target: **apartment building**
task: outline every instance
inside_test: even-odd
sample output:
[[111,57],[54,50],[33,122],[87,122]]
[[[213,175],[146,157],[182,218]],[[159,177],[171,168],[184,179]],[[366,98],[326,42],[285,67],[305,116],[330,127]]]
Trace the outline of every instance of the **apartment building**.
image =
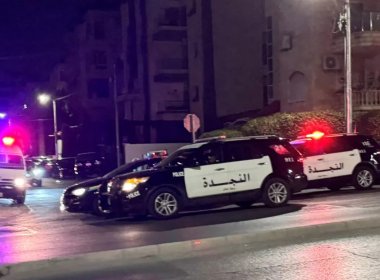
[[[339,13],[343,11],[343,1],[320,0],[316,1],[300,0],[266,0],[266,15],[263,48],[264,83],[265,93],[268,99],[278,99],[281,103],[281,110],[286,112],[327,109],[344,111],[344,35],[339,31],[337,23]],[[351,7],[352,21],[352,32],[353,99],[355,111],[380,109],[380,68],[379,64],[380,54],[380,2],[375,0],[363,0],[361,1],[352,1]]]
[[189,141],[190,136],[183,127],[183,119],[189,111],[187,40],[187,22],[185,0],[128,0],[121,6],[122,24],[122,60],[123,64],[118,101],[123,121],[122,126],[123,142],[160,142]]
[[190,111],[198,115],[202,123],[202,130],[207,131],[214,129],[226,120],[251,115],[259,111],[269,103],[263,97],[262,76],[262,31],[264,27],[265,15],[263,0],[187,0],[188,30],[189,81]]

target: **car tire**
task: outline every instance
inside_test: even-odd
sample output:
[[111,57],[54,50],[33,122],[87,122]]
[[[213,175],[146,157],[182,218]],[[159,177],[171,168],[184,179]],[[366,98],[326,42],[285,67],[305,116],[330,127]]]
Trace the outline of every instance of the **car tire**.
[[254,202],[238,202],[240,203],[236,203],[236,205],[243,209],[247,209],[251,207],[253,203]]
[[25,196],[21,197],[17,197],[15,200],[16,204],[21,205],[23,205],[25,202]]
[[262,199],[264,204],[268,207],[274,208],[275,207],[280,207],[286,205],[291,195],[288,184],[285,180],[278,178],[270,178],[265,184],[263,188],[262,195]]
[[331,191],[336,192],[341,190],[342,186],[328,186],[327,188]]
[[353,175],[354,183],[354,187],[358,190],[367,190],[372,188],[374,184],[375,180],[375,174],[372,168],[368,166],[361,166],[357,168],[356,168]]
[[111,217],[112,215],[111,211],[103,209],[98,198],[94,198],[92,204],[92,213],[96,216],[107,218]]
[[153,193],[148,200],[148,213],[152,216],[157,219],[168,219],[176,217],[180,210],[181,201],[180,203],[180,196],[176,192],[169,188],[161,188]]

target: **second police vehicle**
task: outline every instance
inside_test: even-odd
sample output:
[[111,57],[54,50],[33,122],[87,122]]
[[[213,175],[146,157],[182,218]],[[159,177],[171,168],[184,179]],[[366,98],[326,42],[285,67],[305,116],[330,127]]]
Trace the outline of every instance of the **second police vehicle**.
[[335,192],[345,186],[353,185],[356,189],[361,190],[369,189],[373,186],[380,171],[380,146],[372,137],[358,134],[345,134],[325,135],[321,132],[313,132],[315,133],[297,139],[290,143],[304,155],[304,172],[307,176],[310,188],[319,187],[326,187]]
[[248,207],[256,202],[261,201],[268,207],[277,207],[285,205],[288,201],[292,193],[297,192],[306,187],[306,177],[303,173],[301,156],[299,152],[291,146],[287,140],[274,136],[261,136],[259,137],[233,138],[225,139],[210,139],[182,147],[151,170],[120,175],[111,180],[101,191],[101,195],[107,197],[111,204],[112,211],[120,212],[133,215],[150,215],[156,218],[168,218],[176,216],[180,211],[212,208],[232,204],[236,204],[241,207]]

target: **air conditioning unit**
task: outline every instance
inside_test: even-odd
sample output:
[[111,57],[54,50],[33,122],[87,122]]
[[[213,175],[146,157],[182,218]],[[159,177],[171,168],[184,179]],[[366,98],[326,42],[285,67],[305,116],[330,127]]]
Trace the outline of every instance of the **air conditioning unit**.
[[342,69],[341,60],[338,56],[330,55],[323,57],[323,70],[330,71],[337,71]]

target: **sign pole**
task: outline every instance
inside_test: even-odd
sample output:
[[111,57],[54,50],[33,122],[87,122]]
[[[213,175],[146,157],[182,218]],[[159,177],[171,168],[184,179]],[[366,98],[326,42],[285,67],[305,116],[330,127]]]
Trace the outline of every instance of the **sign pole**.
[[194,125],[194,115],[192,114],[190,114],[190,129],[192,136],[192,143],[195,143],[196,139]]

